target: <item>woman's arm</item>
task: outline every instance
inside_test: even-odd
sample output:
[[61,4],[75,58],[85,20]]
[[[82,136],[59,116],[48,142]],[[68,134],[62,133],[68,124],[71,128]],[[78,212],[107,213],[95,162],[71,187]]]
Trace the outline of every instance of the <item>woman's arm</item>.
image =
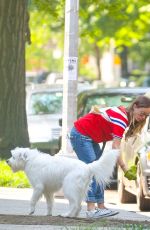
[[[119,149],[120,148],[121,140],[122,139],[114,138],[112,145],[112,149]],[[124,162],[123,161],[121,156],[119,156],[118,159],[117,163],[121,168],[125,173],[127,170],[128,170]]]

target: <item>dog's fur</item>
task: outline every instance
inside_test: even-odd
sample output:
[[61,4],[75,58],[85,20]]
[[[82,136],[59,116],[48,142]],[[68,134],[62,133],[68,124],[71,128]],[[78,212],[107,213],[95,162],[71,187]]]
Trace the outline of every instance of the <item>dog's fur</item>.
[[113,172],[119,154],[119,150],[112,150],[104,153],[102,157],[97,161],[92,162],[94,163],[87,164],[77,159],[69,158],[62,156],[51,156],[48,154],[42,153],[35,149],[23,148],[16,148],[11,151],[12,157],[7,160],[8,165],[12,168],[13,172],[16,172],[22,170],[25,172],[30,182],[33,187],[33,193],[30,206],[30,214],[33,214],[35,210],[35,205],[43,193],[45,197],[47,204],[47,215],[52,215],[53,197],[54,193],[63,187],[64,196],[69,200],[70,210],[65,216],[73,217],[77,216],[81,208],[81,203],[87,192],[92,178],[94,176],[97,182],[104,185],[108,182]]

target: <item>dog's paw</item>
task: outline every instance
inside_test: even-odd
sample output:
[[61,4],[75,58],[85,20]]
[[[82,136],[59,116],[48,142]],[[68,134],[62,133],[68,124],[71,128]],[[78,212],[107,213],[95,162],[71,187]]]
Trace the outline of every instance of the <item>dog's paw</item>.
[[58,216],[64,217],[68,217],[68,213],[63,213],[65,214],[61,214]]
[[67,213],[61,214],[59,215],[62,217],[66,217],[67,218],[72,217],[76,217],[68,212]]
[[29,215],[33,215],[34,213],[34,211],[30,211],[29,214]]

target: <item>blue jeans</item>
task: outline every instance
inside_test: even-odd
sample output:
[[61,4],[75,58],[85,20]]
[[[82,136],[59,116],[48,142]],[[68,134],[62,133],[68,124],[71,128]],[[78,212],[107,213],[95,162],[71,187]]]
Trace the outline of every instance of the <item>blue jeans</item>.
[[[73,127],[70,133],[70,139],[73,149],[77,155],[77,156],[79,159],[87,164],[99,159],[100,158],[102,154],[99,144],[94,142],[90,137],[82,135]],[[104,191],[103,186],[97,185],[95,179],[93,178],[90,186],[90,190],[88,191],[87,198],[86,202],[99,203],[104,203]]]

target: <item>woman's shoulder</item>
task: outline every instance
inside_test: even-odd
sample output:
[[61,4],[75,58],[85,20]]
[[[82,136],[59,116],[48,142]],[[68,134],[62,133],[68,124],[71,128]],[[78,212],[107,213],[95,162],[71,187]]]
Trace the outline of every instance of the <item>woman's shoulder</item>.
[[108,111],[107,109],[107,114],[112,117],[122,119],[128,120],[127,115],[126,108],[123,106],[119,106],[117,107],[111,107]]

